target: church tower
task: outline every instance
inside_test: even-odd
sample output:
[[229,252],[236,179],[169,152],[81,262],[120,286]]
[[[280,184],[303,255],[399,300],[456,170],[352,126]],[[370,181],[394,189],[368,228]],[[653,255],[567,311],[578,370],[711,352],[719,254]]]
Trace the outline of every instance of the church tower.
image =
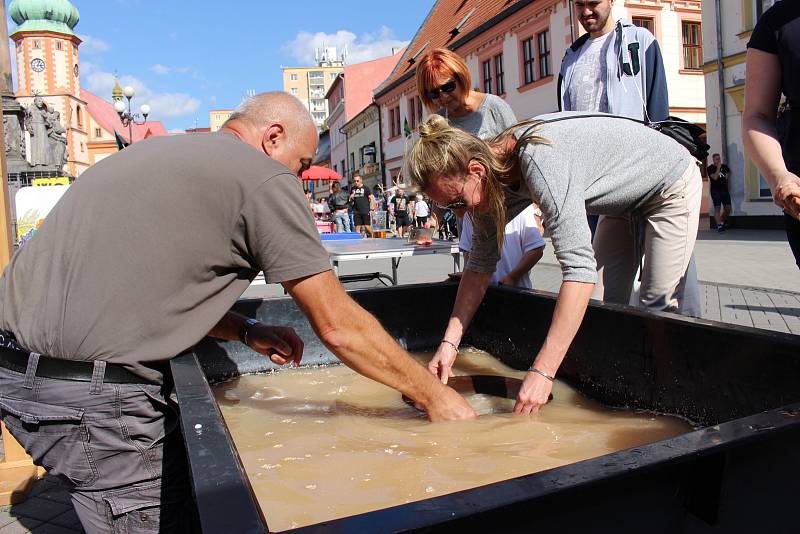
[[79,19],[78,11],[69,0],[12,0],[9,5],[8,14],[18,26],[9,37],[15,42],[18,85],[17,100],[26,107],[31,106],[35,97],[39,96],[46,102],[48,107],[58,111],[67,136],[67,162],[63,170],[77,177],[88,167],[88,121],[86,103],[80,98],[80,72],[78,50],[81,40],[72,32]]

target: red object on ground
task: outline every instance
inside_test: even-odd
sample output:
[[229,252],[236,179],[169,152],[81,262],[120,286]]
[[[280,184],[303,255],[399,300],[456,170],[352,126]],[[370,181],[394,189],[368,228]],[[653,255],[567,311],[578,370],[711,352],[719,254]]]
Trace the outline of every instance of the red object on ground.
[[312,166],[301,174],[301,179],[305,181],[325,180],[330,181],[342,181],[342,175],[330,168],[318,166]]

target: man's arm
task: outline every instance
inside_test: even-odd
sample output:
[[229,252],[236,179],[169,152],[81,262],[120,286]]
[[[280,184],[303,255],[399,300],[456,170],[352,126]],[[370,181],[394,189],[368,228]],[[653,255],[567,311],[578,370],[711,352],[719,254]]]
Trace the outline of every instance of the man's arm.
[[662,56],[658,42],[653,38],[651,43],[647,48],[645,55],[647,79],[646,84],[646,105],[648,114],[650,121],[654,122],[666,120],[669,116],[669,101],[667,85],[667,80]]
[[307,277],[282,283],[309,320],[319,339],[345,364],[361,374],[397,390],[424,406],[432,421],[470,418],[475,416],[474,412],[459,394],[441,384],[394,341],[373,316],[353,301],[346,293],[331,270]]

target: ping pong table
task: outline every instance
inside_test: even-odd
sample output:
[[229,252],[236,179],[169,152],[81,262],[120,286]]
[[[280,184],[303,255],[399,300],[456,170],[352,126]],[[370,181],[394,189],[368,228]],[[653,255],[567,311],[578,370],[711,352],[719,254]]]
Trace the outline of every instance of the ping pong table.
[[[461,271],[461,257],[457,242],[435,240],[429,245],[417,245],[401,239],[377,239],[368,239],[336,240],[323,241],[324,246],[328,252],[334,271],[343,282],[373,279],[378,279],[385,284],[388,280],[393,285],[397,285],[397,276],[400,260],[405,257],[450,254],[453,258],[454,270]],[[371,260],[374,259],[390,259],[392,267],[392,277],[379,272],[339,276],[338,272],[339,264],[343,262],[361,260]]]

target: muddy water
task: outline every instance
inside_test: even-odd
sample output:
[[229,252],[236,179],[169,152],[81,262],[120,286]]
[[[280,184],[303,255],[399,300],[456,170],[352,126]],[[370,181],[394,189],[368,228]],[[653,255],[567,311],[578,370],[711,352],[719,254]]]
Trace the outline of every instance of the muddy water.
[[[536,417],[510,415],[515,401],[474,394],[466,398],[481,416],[474,421],[431,424],[417,411],[403,402],[398,392],[355,374],[343,365],[330,367],[284,371],[268,375],[246,376],[216,387],[215,394],[271,530],[282,530],[440,495],[579,461],[689,432],[690,425],[675,418],[607,409],[584,397],[565,384],[556,381],[553,391],[554,400]],[[484,353],[470,350],[459,357],[455,374],[492,374],[524,378],[524,373],[510,369]],[[422,354],[419,359],[427,361],[431,354]]]

